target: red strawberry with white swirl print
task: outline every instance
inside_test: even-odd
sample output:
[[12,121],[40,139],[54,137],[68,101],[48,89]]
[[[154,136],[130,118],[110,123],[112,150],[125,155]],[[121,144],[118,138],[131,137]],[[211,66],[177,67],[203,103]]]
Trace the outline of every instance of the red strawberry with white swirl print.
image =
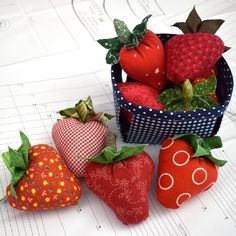
[[148,196],[154,169],[154,164],[150,156],[143,150],[146,145],[140,145],[135,147],[128,147],[124,146],[119,152],[109,146],[101,152],[98,156],[92,159],[85,169],[85,180],[86,186],[110,207],[114,212],[119,220],[126,224],[136,224],[145,220],[149,216]]
[[227,162],[224,160],[219,160],[213,157],[210,149],[222,147],[221,139],[217,136],[203,139],[193,134],[188,134],[186,135],[177,135],[173,138],[168,138],[163,141],[160,152],[156,190],[157,199],[164,207],[176,209],[180,207],[184,202],[198,194],[210,188],[217,181],[218,175],[218,167],[223,165]]

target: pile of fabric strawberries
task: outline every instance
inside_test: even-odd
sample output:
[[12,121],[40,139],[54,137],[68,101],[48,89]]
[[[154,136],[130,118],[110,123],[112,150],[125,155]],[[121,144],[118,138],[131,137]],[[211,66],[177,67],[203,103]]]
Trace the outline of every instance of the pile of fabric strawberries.
[[[85,100],[80,100],[75,106],[59,111],[62,118],[55,123],[52,130],[52,136],[56,149],[46,144],[31,145],[30,141],[24,133],[20,132],[22,144],[18,149],[9,148],[1,155],[12,176],[11,181],[6,190],[6,199],[12,207],[27,211],[51,209],[76,205],[81,195],[81,187],[79,179],[83,178],[87,187],[109,206],[124,224],[134,224],[142,222],[147,218],[149,213],[148,198],[155,167],[154,162],[148,153],[144,151],[146,144],[129,147],[124,145],[119,151],[116,147],[116,135],[110,132],[108,128],[104,123],[112,118],[112,115],[103,112],[95,113],[92,101],[90,97]],[[217,79],[217,69],[214,65],[226,48],[220,38],[213,34],[223,22],[219,20],[201,21],[194,8],[186,22],[177,23],[176,26],[180,27],[186,34],[174,36],[169,40],[165,47],[165,60],[164,55],[164,48],[159,38],[146,27],[149,15],[131,33],[123,21],[114,20],[115,27],[118,37],[98,42],[109,50],[106,58],[108,63],[115,63],[119,62],[127,74],[139,82],[128,82],[119,84],[120,89],[126,99],[131,102],[156,109],[164,109],[173,111],[202,109],[216,106],[219,102],[215,94]],[[181,134],[163,140],[158,157],[158,174],[155,182],[157,203],[169,208],[178,208],[189,199],[210,188],[217,180],[219,167],[224,165],[227,161],[216,159],[212,154],[210,149],[222,147],[221,139],[217,136],[202,138],[194,134]],[[127,113],[128,121],[132,118]],[[205,32],[211,28],[211,33]]]

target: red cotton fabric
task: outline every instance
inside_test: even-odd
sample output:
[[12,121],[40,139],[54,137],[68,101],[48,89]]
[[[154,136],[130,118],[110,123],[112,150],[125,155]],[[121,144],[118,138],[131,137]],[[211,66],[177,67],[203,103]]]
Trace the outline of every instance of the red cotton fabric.
[[87,158],[93,157],[97,155],[106,145],[106,134],[108,130],[106,126],[102,124],[97,121],[91,121],[86,123],[82,123],[74,118],[66,118],[55,123],[52,129],[52,137],[55,145],[60,155],[61,155],[69,169],[78,177],[83,177],[85,168],[89,161],[74,156],[76,155],[80,155]]
[[154,169],[154,164],[150,156],[145,152],[143,152],[130,158],[113,164],[100,164],[91,162],[87,166],[85,172],[85,180],[86,186],[108,205],[115,213],[119,220],[120,220],[125,224],[135,224],[139,223],[147,218],[149,210],[148,203],[148,196],[152,178]]
[[73,174],[69,170],[66,166],[64,162],[61,158],[57,153],[55,149],[45,144],[41,144],[33,146],[29,149],[29,162],[28,169],[22,179],[18,182],[16,186],[14,187],[17,195],[17,199],[13,197],[10,192],[10,186],[7,187],[7,195],[6,193],[7,200],[11,206],[18,209],[27,211],[40,210],[44,210],[76,205],[77,205],[81,194],[81,187],[79,182]]
[[122,47],[119,54],[120,60],[120,64],[123,69],[129,76],[138,81],[142,83],[150,86],[159,90],[163,89],[166,85],[167,81],[165,75],[165,63],[164,48],[162,43],[158,36],[151,31],[147,30],[146,34],[140,43],[134,48],[128,48]]
[[218,36],[208,33],[195,33],[192,34],[177,35],[168,40],[165,46],[166,58],[166,64],[167,78],[173,82],[177,84],[181,84],[187,79],[191,80],[191,81],[205,73],[205,71],[213,67],[218,60],[221,56],[224,51],[224,44],[222,40]]
[[[148,107],[153,109],[162,110],[164,109],[164,105],[160,102],[157,99],[160,94],[161,93],[157,90],[146,85],[136,82],[127,82],[123,83],[118,83],[118,87],[122,95],[127,101],[137,105]],[[130,124],[132,120],[132,115],[129,111],[125,111],[125,116],[127,119]]]
[[169,208],[179,208],[186,201],[196,195],[208,189],[217,181],[218,173],[218,167],[212,162],[206,159],[200,158],[192,158],[193,153],[192,149],[186,141],[179,139],[173,140],[175,139],[168,138],[163,141],[160,152],[156,190],[157,195],[157,199],[164,207]]

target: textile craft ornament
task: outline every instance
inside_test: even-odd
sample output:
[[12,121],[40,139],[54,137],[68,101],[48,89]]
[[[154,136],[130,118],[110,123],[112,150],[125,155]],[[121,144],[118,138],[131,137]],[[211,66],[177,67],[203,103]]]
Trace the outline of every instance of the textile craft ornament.
[[[154,109],[163,110],[164,106],[162,103],[157,100],[157,98],[160,94],[159,91],[149,86],[140,83],[134,82],[127,82],[125,83],[120,83],[119,82],[118,87],[123,97],[129,102],[138,105],[148,107]],[[131,113],[126,110],[124,110],[124,115],[129,123],[131,123],[132,119],[132,113]]]
[[160,151],[157,181],[156,189],[157,199],[164,207],[176,209],[180,207],[186,201],[196,195],[210,188],[217,181],[218,175],[218,167],[223,165],[227,162],[224,160],[219,160],[213,157],[211,153],[211,149],[221,147],[222,145],[220,137],[216,136],[203,139],[193,134],[188,134],[186,135],[177,135],[172,138],[168,138],[163,141]]
[[135,80],[154,88],[159,90],[163,89],[166,85],[167,81],[165,75],[165,65],[164,48],[162,43],[158,36],[151,31],[147,29],[147,23],[151,15],[147,15],[142,21],[142,22],[135,27],[131,33],[128,28],[124,22],[117,19],[114,20],[114,26],[118,37],[107,39],[101,39],[97,41],[104,47],[109,50],[106,57],[106,62],[109,64],[115,64],[119,62],[124,71],[131,77]]
[[85,180],[86,186],[110,207],[114,212],[119,220],[126,224],[136,224],[145,220],[149,216],[148,196],[154,169],[154,164],[150,156],[144,151],[143,151],[146,145],[141,145],[134,147],[129,147],[125,146],[119,151],[116,150],[110,147],[105,148],[100,154],[92,159],[85,169]]
[[46,144],[41,144],[32,146],[24,133],[20,132],[20,136],[23,144],[16,150],[9,147],[8,151],[2,154],[3,159],[12,176],[10,185],[7,186],[6,193],[6,199],[12,207],[22,210],[28,211],[52,209],[69,206],[77,205],[81,194],[81,187],[79,182],[66,166],[64,162],[58,154],[55,149]]
[[224,46],[223,41],[219,37],[214,34],[225,21],[217,19],[215,20],[206,20],[202,21],[196,11],[195,6],[187,18],[186,22],[178,22],[173,25],[177,27],[183,31],[184,35],[177,35],[171,38],[165,45],[167,78],[173,82],[177,84],[182,84],[185,80],[189,79],[191,81],[200,76],[207,70],[213,67],[220,57],[223,52],[228,50],[229,48]]
[[52,137],[55,145],[58,151],[64,160],[70,170],[78,177],[83,177],[84,173],[85,166],[88,164],[88,160],[79,159],[75,157],[75,154],[80,154],[81,156],[90,157],[96,156],[106,145],[106,136],[108,129],[103,123],[112,118],[113,116],[106,113],[95,113],[93,106],[92,101],[90,97],[85,100],[80,100],[74,107],[65,109],[59,112],[65,119],[60,120],[56,122],[53,126],[52,131]]

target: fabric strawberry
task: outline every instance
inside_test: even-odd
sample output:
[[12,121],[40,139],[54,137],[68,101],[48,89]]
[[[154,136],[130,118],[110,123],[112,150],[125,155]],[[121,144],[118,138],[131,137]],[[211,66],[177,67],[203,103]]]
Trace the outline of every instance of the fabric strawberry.
[[223,23],[223,20],[206,20],[202,21],[196,11],[194,7],[185,22],[179,22],[173,25],[183,30],[182,31],[186,34],[173,36],[165,45],[166,59],[166,64],[167,78],[173,82],[177,84],[182,84],[186,79],[192,80],[199,76],[205,71],[213,67],[220,57],[223,52],[229,48],[224,47],[224,43],[219,37],[214,34]]
[[61,207],[77,205],[81,192],[81,187],[79,182],[66,166],[64,162],[54,148],[46,144],[41,144],[32,146],[24,133],[20,132],[22,144],[17,150],[15,150],[9,147],[8,151],[2,154],[3,159],[12,176],[10,185],[7,186],[6,193],[6,199],[12,207],[22,210],[28,211],[52,209]]
[[157,181],[156,192],[158,201],[165,207],[174,209],[180,207],[184,202],[198,194],[208,189],[217,181],[218,175],[218,167],[224,165],[226,161],[217,159],[212,156],[211,151],[212,148],[218,148],[222,146],[220,138],[216,136],[204,139],[192,134],[185,135],[177,135],[173,138],[168,138],[163,141],[160,151]]
[[134,147],[130,147],[124,146],[119,152],[111,147],[104,149],[101,154],[91,160],[91,161],[87,166],[85,170],[85,185],[110,207],[114,212],[119,220],[126,224],[135,224],[139,223],[147,218],[149,214],[148,200],[148,196],[152,178],[154,169],[154,164],[150,156],[144,151],[143,151],[146,145],[141,145]]
[[[118,83],[118,87],[122,95],[125,99],[125,100],[134,104],[137,105],[148,107],[153,109],[162,110],[164,109],[164,105],[156,99],[159,95],[159,91],[149,86],[136,82],[128,82],[124,83]],[[132,119],[132,113],[131,113],[126,110],[124,110],[124,114],[128,122],[131,123]]]
[[142,22],[134,28],[131,33],[128,28],[124,22],[117,19],[114,20],[114,26],[118,37],[107,39],[102,39],[98,41],[102,46],[109,50],[106,57],[106,62],[109,64],[115,64],[119,62],[122,68],[129,76],[138,81],[142,83],[150,86],[159,90],[163,89],[166,85],[167,81],[165,75],[165,65],[164,48],[162,43],[158,36],[151,31],[147,29],[147,23],[151,15],[146,16]]
[[188,80],[185,81],[182,86],[176,85],[173,87],[165,90],[161,93],[157,99],[159,101],[165,105],[165,110],[170,111],[178,112],[185,111],[190,111],[204,109],[208,109],[213,107],[217,107],[219,104],[216,94],[217,79],[214,74],[210,78],[206,79],[198,78],[194,80],[193,84]]
[[53,126],[52,131],[52,137],[55,145],[58,151],[64,160],[70,170],[78,177],[83,177],[85,167],[89,161],[76,158],[75,155],[79,154],[82,156],[88,156],[92,157],[97,155],[106,145],[106,136],[108,129],[103,123],[112,118],[113,116],[106,113],[95,113],[93,106],[92,101],[89,96],[85,101],[81,100],[72,108],[68,108],[59,112],[65,119],[60,120],[56,122]]

